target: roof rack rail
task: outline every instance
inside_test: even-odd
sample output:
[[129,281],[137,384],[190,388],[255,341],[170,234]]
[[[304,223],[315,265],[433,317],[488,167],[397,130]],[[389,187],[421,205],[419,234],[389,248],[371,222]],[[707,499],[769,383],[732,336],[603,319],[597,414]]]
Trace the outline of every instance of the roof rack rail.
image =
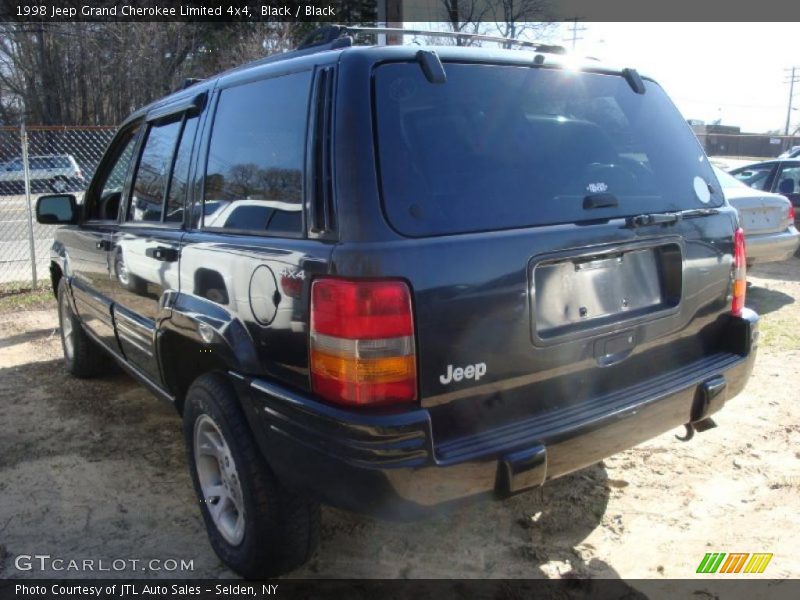
[[350,26],[334,26],[341,31],[340,35],[378,34],[395,35],[409,35],[431,37],[441,37],[455,39],[465,39],[479,41],[486,41],[531,48],[537,51],[558,54],[564,54],[568,51],[562,46],[533,41],[521,40],[497,36],[448,31],[434,31],[400,28]]
[[547,44],[539,42],[479,34],[457,32],[381,27],[327,25],[316,29],[309,33],[293,51],[277,53],[256,61],[258,65],[276,62],[324,51],[349,47],[353,45],[355,36],[366,34],[409,35],[463,39],[501,43],[511,46],[519,46],[533,49],[538,52],[557,54],[564,54],[568,51],[562,46]]

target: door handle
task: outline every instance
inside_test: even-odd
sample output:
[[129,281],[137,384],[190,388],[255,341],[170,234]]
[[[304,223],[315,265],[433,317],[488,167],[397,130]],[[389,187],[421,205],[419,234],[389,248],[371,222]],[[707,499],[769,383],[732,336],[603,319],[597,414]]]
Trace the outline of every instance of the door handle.
[[105,239],[101,240],[96,242],[96,249],[106,251],[110,251],[113,247],[112,241]]
[[174,262],[178,260],[179,256],[179,250],[175,248],[160,246],[152,248],[147,248],[145,252],[145,256],[164,262]]

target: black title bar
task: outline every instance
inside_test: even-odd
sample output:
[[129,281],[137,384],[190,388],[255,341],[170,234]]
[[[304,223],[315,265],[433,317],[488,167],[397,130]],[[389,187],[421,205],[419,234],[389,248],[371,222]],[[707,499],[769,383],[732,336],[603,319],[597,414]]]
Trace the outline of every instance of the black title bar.
[[445,600],[463,598],[473,600],[497,600],[522,598],[595,600],[614,599],[636,600],[668,598],[722,598],[732,600],[768,597],[772,600],[794,600],[800,596],[800,581],[745,578],[736,580],[711,577],[697,579],[669,580],[574,579],[538,580],[315,580],[277,579],[266,581],[224,580],[177,580],[157,579],[149,580],[75,579],[0,580],[0,600],[78,600],[101,599],[143,600],[152,599],[185,600],[218,600],[222,598],[249,600],[294,599],[334,600],[390,599]]
[[[26,22],[124,21],[224,21],[253,22],[276,21],[285,22],[390,23],[394,25],[411,22],[505,22],[508,3],[501,0],[367,0],[264,0],[254,1],[216,0],[206,1],[182,0],[0,0],[0,20]],[[542,0],[538,2],[516,2],[512,18],[514,22],[539,21],[614,21],[633,22],[800,21],[800,2],[781,0],[761,0],[755,3],[738,0],[672,0],[668,2],[633,0]],[[676,25],[676,41],[681,34]]]

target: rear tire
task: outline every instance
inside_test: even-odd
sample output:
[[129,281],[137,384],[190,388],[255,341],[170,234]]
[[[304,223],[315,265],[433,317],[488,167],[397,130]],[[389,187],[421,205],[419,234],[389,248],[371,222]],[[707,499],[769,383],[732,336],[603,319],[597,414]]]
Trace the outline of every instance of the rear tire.
[[232,385],[222,374],[202,375],[192,384],[187,394],[184,410],[184,434],[187,446],[187,457],[195,490],[212,547],[220,559],[235,572],[249,579],[265,578],[283,574],[305,563],[315,551],[319,539],[320,505],[286,489],[271,471],[255,442]]
[[74,376],[80,378],[89,378],[109,369],[112,358],[90,338],[84,330],[80,321],[73,311],[69,301],[69,293],[66,280],[62,277],[59,282],[57,294],[59,318],[62,346],[67,371]]
[[64,193],[69,191],[69,182],[67,178],[62,176],[59,176],[52,179],[49,185],[51,191],[55,193]]

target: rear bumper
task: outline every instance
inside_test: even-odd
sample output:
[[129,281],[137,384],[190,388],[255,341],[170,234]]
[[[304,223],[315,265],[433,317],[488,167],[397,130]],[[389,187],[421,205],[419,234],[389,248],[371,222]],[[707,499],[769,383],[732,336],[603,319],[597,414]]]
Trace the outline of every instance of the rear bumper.
[[732,319],[725,351],[712,354],[689,366],[635,386],[582,404],[579,410],[555,411],[440,444],[434,439],[429,414],[424,408],[395,414],[367,415],[328,406],[267,382],[237,376],[239,390],[247,401],[248,416],[270,465],[287,485],[337,507],[392,518],[416,518],[479,495],[504,495],[540,484],[591,464],[690,421],[698,421],[719,410],[726,400],[742,390],[753,368],[757,344],[757,315],[748,309],[742,318]]
[[747,257],[748,264],[756,264],[768,262],[774,262],[786,260],[792,257],[800,245],[800,233],[793,225],[781,233],[758,235],[750,237],[746,237]]

